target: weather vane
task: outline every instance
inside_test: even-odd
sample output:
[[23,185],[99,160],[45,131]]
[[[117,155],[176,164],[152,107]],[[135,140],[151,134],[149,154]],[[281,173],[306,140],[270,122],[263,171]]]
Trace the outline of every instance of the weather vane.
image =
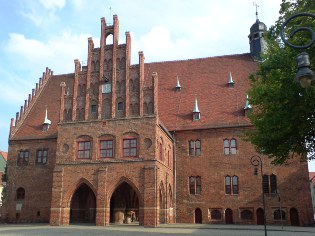
[[256,8],[256,20],[258,20],[258,8],[259,6],[255,0],[253,3],[253,6],[257,7]]

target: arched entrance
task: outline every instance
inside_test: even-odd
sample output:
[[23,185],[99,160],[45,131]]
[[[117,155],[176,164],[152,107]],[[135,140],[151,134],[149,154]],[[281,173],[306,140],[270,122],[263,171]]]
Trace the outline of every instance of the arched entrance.
[[264,210],[262,208],[258,208],[256,211],[257,225],[264,225]]
[[299,226],[299,218],[297,209],[293,208],[291,208],[290,211],[290,221],[292,226]]
[[225,223],[228,224],[233,224],[233,211],[229,208],[228,207],[225,211]]
[[118,186],[114,192],[111,197],[110,204],[110,223],[114,223],[119,224],[127,223],[128,224],[132,222],[137,223],[139,222],[139,199],[136,192],[135,191],[128,183],[124,182]]
[[160,224],[165,224],[166,222],[166,215],[165,202],[165,198],[164,194],[163,185],[161,184],[159,192],[159,220]]
[[72,197],[70,207],[70,223],[95,223],[96,209],[96,198],[94,193],[89,186],[83,183],[76,190]]
[[202,212],[200,208],[196,208],[195,211],[195,224],[202,224]]

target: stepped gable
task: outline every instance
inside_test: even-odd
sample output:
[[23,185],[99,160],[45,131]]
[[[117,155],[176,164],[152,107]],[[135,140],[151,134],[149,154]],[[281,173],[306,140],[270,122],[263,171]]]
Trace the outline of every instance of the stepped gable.
[[[10,140],[38,139],[47,138],[57,138],[57,126],[59,122],[60,99],[61,95],[61,91],[60,84],[64,81],[67,87],[73,87],[74,74],[54,75],[50,70],[46,70],[40,82],[33,91],[32,95],[29,95],[29,100],[26,100],[24,107],[21,107],[21,111],[17,114],[15,122],[12,118],[11,121]],[[47,131],[43,131],[43,125],[45,116],[46,106],[47,108],[48,118],[51,122],[51,125]]]
[[[244,114],[244,106],[246,102],[246,95],[250,85],[248,77],[252,73],[256,71],[258,65],[253,60],[250,54],[246,54],[233,55],[178,61],[147,63],[145,67],[146,84],[150,81],[152,72],[157,72],[159,79],[159,115],[161,120],[169,131],[191,129],[197,129],[213,127],[222,127],[250,125],[249,121]],[[201,117],[199,121],[193,121],[193,113],[195,98],[197,98]],[[235,85],[232,89],[228,87],[230,72],[232,73]],[[177,75],[181,85],[181,91],[176,91]]]

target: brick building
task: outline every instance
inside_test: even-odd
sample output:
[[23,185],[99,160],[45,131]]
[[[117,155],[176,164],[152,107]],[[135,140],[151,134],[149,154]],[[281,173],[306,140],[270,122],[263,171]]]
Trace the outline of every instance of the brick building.
[[[93,38],[89,38],[87,65],[83,67],[78,59],[74,61],[74,73],[55,75],[47,68],[24,104],[11,122],[8,159],[8,174],[7,217],[10,222],[48,222],[52,225],[67,225],[73,222],[90,222],[103,226],[113,223],[124,223],[137,222],[145,226],[155,226],[165,223],[224,223],[263,224],[262,179],[265,193],[267,224],[280,224],[281,215],[285,225],[307,225],[313,223],[313,215],[309,184],[307,163],[300,163],[294,159],[282,167],[275,167],[262,155],[263,176],[253,176],[255,169],[250,163],[251,157],[257,155],[252,145],[240,139],[241,132],[252,127],[246,115],[251,108],[246,93],[250,86],[248,76],[256,70],[257,64],[253,58],[258,57],[264,46],[262,35],[267,26],[258,21],[251,27],[249,38],[252,53],[189,60],[149,63],[144,63],[144,53],[139,51],[139,64],[130,65],[131,38],[129,32],[125,34],[126,44],[119,44],[119,21],[115,14],[112,25],[107,25],[104,18],[101,19],[100,48],[94,48]],[[114,38],[112,42],[107,41],[109,34]],[[281,199],[281,208],[279,202],[279,192]]]

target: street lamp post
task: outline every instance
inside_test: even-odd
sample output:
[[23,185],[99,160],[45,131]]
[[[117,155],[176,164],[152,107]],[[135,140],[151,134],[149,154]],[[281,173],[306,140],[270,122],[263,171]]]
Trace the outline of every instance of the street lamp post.
[[[315,19],[315,14],[309,13],[299,13],[293,15],[286,20],[281,26],[280,30],[280,34],[281,38],[285,44],[292,48],[299,49],[305,49],[312,46],[313,43],[315,43],[315,32],[312,28],[306,27],[301,27],[294,29],[292,33],[290,34],[288,38],[285,37],[285,33],[284,30],[287,25],[292,19],[300,17],[310,17],[314,19]],[[314,72],[310,69],[310,65],[309,56],[306,52],[301,52],[297,57],[298,71],[295,78],[301,85],[301,87],[306,88],[310,86],[312,81],[315,80],[315,76]],[[311,35],[311,39],[304,45],[295,45],[289,42],[288,39],[293,38],[296,33],[300,32],[302,31],[306,31]]]
[[255,167],[254,175],[258,175],[257,167],[260,166],[261,177],[261,181],[262,185],[261,184],[262,194],[263,207],[264,215],[264,226],[265,236],[267,236],[266,221],[266,216],[265,203],[265,199],[263,185],[263,169],[262,164],[263,164],[260,156],[256,155],[254,156],[252,156],[250,160],[251,164]]

